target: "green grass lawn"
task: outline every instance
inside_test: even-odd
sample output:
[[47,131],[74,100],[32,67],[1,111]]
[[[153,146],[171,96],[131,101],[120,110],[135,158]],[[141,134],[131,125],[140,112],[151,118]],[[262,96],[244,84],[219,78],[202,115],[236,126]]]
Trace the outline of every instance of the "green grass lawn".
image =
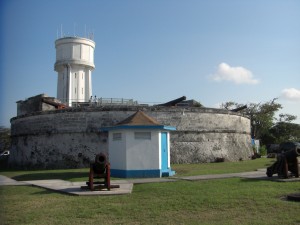
[[[290,202],[285,200],[285,196],[290,193],[300,192],[300,182],[289,182],[285,183],[251,179],[231,178],[225,179],[198,181],[183,181],[134,185],[132,194],[119,196],[71,196],[54,192],[40,188],[27,186],[0,186],[0,224],[252,224],[300,224],[300,202]],[[179,169],[178,176],[207,174],[207,169],[210,173],[231,172],[241,172],[261,168],[270,163],[270,159],[259,159],[257,160],[234,163],[221,163],[190,165],[173,165],[173,169]],[[30,177],[37,178],[37,174],[42,175],[46,179],[65,177],[58,171],[26,171],[9,171],[2,171],[0,174],[23,178]],[[87,170],[62,170],[61,173],[67,173],[71,180],[83,179],[83,175],[87,173]]]
[[[274,160],[275,159],[261,158],[260,159],[235,162],[212,163],[192,164],[175,164],[171,165],[172,170],[176,170],[176,176],[189,176],[211,174],[217,174],[234,173],[241,172],[254,171],[260,168],[265,168],[270,165],[271,165]],[[71,181],[86,181],[89,171],[88,167],[83,169],[76,169],[54,170],[0,170],[0,174],[14,179],[19,181],[32,180],[55,179],[61,179]]]
[[266,168],[271,165],[275,160],[276,159],[268,158],[258,158],[260,159],[235,162],[212,163],[192,164],[176,164],[172,165],[172,170],[176,170],[176,176],[192,176],[196,175],[217,174],[225,174],[230,173],[245,172],[254,171],[258,169],[265,168]]

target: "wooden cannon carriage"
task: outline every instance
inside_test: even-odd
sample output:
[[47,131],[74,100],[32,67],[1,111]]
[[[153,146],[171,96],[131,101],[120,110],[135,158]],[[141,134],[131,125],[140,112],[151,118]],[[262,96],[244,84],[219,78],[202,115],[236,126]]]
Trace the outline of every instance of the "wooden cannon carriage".
[[279,178],[288,178],[289,176],[289,171],[291,172],[290,176],[294,176],[298,178],[299,176],[299,165],[298,158],[296,157],[300,156],[300,149],[298,146],[291,150],[281,153],[277,155],[277,161],[271,166],[267,168],[267,173],[266,173],[268,177],[272,177],[273,175],[277,173]]
[[91,190],[92,191],[105,189],[110,190],[111,186],[110,181],[110,164],[108,161],[107,156],[103,153],[99,153],[101,154],[97,154],[95,158],[95,162],[90,164],[89,179],[87,183],[86,181],[87,187],[87,188]]

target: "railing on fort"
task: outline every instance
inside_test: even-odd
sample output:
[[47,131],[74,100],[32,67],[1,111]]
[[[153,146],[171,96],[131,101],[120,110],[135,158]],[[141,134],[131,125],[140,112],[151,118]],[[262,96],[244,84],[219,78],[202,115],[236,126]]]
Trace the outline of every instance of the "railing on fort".
[[133,100],[133,99],[115,98],[91,98],[89,102],[72,102],[72,107],[86,107],[101,106],[106,105],[104,106],[113,105],[123,105],[130,106],[139,105],[139,103],[138,102]]

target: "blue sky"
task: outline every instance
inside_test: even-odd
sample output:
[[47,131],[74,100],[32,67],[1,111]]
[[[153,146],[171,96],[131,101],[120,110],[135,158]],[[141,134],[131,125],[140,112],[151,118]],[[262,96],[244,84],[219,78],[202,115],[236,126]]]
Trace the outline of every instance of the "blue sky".
[[131,98],[143,103],[165,102],[185,95],[189,99],[195,99],[207,107],[215,107],[222,102],[233,101],[245,104],[251,102],[256,103],[269,101],[276,97],[283,108],[279,113],[289,113],[299,117],[296,122],[300,122],[300,1],[296,0],[225,0],[187,0],[112,0],[108,1],[96,0],[77,1],[73,0],[2,0],[0,4],[0,25],[1,29],[0,44],[0,91],[1,95],[0,125],[9,126],[11,117],[16,116],[16,102],[41,93],[56,97],[57,75],[54,70],[55,56],[55,41],[62,28],[65,35],[75,35],[84,37],[86,33],[93,32],[96,44],[95,53],[95,69],[92,74],[93,84],[93,95],[106,98]]

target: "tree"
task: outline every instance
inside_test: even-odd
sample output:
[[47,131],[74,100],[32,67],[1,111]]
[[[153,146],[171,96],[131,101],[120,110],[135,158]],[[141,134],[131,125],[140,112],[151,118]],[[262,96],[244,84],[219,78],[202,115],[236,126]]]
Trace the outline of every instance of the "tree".
[[275,143],[279,144],[282,142],[288,141],[292,141],[299,142],[300,140],[300,125],[298,124],[288,122],[284,122],[280,121],[281,122],[277,122],[270,130],[269,135],[269,140],[267,141],[273,141],[268,143]]
[[6,150],[10,149],[10,130],[11,129],[0,126],[0,152],[2,152]]
[[261,139],[264,135],[268,134],[269,130],[274,124],[275,117],[275,113],[280,109],[282,108],[281,104],[277,103],[276,104],[274,99],[270,101],[260,104],[262,103],[257,104],[251,103],[250,104],[246,113],[250,118],[251,122],[251,136],[256,139]]
[[297,119],[297,116],[289,114],[279,114],[279,120],[277,121],[282,122],[291,122]]
[[241,104],[239,104],[235,102],[229,101],[231,102],[226,102],[221,104],[220,108],[221,108],[229,110],[234,110],[232,109],[237,108],[243,105]]
[[[282,108],[281,104],[275,102],[276,98],[272,100],[264,103],[251,103],[247,105],[249,106],[241,111],[239,111],[249,117],[251,121],[251,134],[252,138],[259,139],[260,139],[264,136],[269,133],[269,129],[274,125],[274,119],[275,114],[278,110]],[[221,104],[221,108],[224,108],[230,110],[243,106],[245,104],[241,104],[230,101],[231,102],[226,102]]]
[[[275,118],[275,113],[282,108],[281,104],[275,102],[276,98],[272,100],[264,103],[257,103],[259,104],[252,103],[248,104],[247,108],[240,111],[251,119],[251,134],[252,138],[259,139],[261,140],[261,144],[264,145],[274,143],[280,143],[286,141],[300,141],[300,125],[292,123],[292,121],[296,120],[297,116],[289,114],[279,114],[279,118]],[[241,107],[244,104],[239,104],[231,101],[229,102],[222,103],[221,108],[225,109],[230,110]]]

